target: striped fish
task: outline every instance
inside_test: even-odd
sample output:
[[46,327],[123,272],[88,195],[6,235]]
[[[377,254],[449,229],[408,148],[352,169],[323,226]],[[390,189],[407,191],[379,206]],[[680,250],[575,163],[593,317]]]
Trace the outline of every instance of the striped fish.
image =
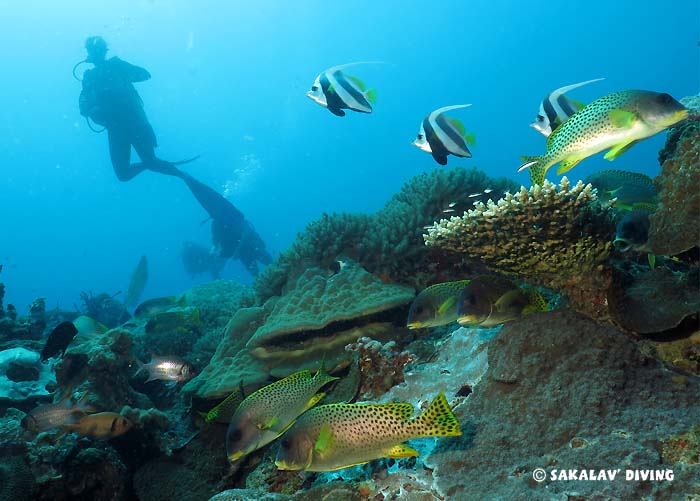
[[466,133],[464,125],[459,120],[444,116],[444,113],[451,110],[469,107],[472,104],[462,104],[443,107],[431,112],[421,123],[418,135],[412,144],[425,152],[431,153],[434,159],[441,165],[447,165],[447,155],[451,154],[458,157],[469,158],[473,157],[466,144],[474,146],[474,135]]
[[347,109],[364,113],[372,113],[372,105],[376,100],[376,92],[372,89],[368,90],[363,82],[359,78],[344,74],[342,70],[350,66],[360,64],[370,64],[374,62],[357,62],[333,67],[324,71],[317,76],[311,88],[305,95],[313,101],[326,108],[336,116],[345,116],[343,109]]
[[568,119],[572,115],[577,112],[586,105],[582,102],[571,99],[565,95],[565,93],[587,84],[603,80],[605,78],[599,78],[562,87],[552,92],[545,97],[540,105],[539,112],[534,122],[529,125],[545,136],[549,136],[551,132]]

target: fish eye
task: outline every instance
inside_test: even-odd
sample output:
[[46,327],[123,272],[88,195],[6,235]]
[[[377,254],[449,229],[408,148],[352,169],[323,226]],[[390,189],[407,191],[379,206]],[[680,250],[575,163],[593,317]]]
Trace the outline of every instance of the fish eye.
[[536,119],[537,119],[538,122],[544,122],[545,118],[543,116],[538,114]]
[[417,140],[422,140],[424,138],[422,134],[418,134],[417,136]]
[[233,430],[232,430],[228,437],[230,441],[236,442],[242,438],[242,434],[241,429],[237,428]]
[[658,101],[663,104],[668,104],[672,102],[673,102],[673,98],[667,93],[661,93],[658,97]]
[[291,441],[289,438],[284,438],[281,442],[281,444],[282,448],[287,449],[288,449],[292,446]]
[[318,86],[314,85],[311,88],[312,91],[316,91],[318,90]]

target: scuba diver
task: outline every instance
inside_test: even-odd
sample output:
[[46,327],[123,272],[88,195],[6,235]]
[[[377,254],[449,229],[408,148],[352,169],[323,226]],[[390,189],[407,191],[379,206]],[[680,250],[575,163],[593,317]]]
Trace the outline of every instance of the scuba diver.
[[[151,75],[146,69],[131,64],[116,57],[105,59],[108,49],[106,41],[101,36],[91,36],[86,41],[87,58],[74,66],[74,71],[82,63],[92,63],[95,68],[84,71],[82,82],[82,89],[79,100],[79,107],[81,115],[104,127],[108,134],[110,157],[115,174],[120,181],[128,181],[145,170],[181,177],[182,173],[176,166],[196,159],[197,157],[178,162],[169,162],[158,158],[155,153],[157,142],[154,131],[146,115],[142,100],[132,84],[150,79]],[[142,162],[131,163],[131,151],[132,145]]]
[[[91,127],[90,120],[104,127],[108,134],[110,158],[117,178],[121,181],[129,181],[145,170],[152,171],[181,178],[212,220],[212,239],[221,259],[233,258],[240,260],[252,275],[258,274],[257,260],[266,266],[273,260],[265,249],[264,243],[251,224],[231,202],[208,186],[182,171],[177,166],[196,160],[198,156],[183,161],[171,162],[158,158],[155,153],[157,142],[154,131],[146,116],[143,103],[133,84],[150,79],[151,75],[146,69],[131,64],[116,57],[105,59],[108,48],[106,41],[101,36],[90,36],[84,44],[88,56],[73,67],[73,76],[80,81],[75,72],[80,64],[93,63],[94,68],[86,70],[83,74],[79,105],[81,115],[87,118],[91,131],[102,132]],[[131,150],[132,146],[140,158],[140,162],[131,163]]]

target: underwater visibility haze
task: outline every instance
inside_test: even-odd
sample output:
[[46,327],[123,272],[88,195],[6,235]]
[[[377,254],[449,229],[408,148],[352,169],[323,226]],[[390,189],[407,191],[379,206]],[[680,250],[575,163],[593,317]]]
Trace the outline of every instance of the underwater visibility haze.
[[0,242],[0,499],[261,499],[475,499],[700,499],[700,255],[700,6],[697,1],[517,2],[511,0],[342,2],[128,0],[53,2],[0,0],[0,51],[3,67],[0,148],[2,235]]

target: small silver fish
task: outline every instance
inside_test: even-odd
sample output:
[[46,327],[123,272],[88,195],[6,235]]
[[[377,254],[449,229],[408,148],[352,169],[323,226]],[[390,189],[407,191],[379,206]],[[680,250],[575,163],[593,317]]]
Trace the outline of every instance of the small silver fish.
[[90,412],[94,412],[95,409],[87,405],[87,398],[90,392],[86,392],[77,403],[73,404],[68,396],[64,397],[58,403],[41,405],[31,410],[23,419],[21,423],[22,427],[36,434],[55,428],[73,424],[85,416]]
[[182,382],[187,381],[193,378],[195,374],[191,365],[178,357],[174,356],[169,356],[161,357],[153,355],[149,363],[145,364],[137,359],[138,369],[136,375],[143,371],[147,372],[149,376],[145,382],[149,382],[155,380],[160,380],[174,382]]

